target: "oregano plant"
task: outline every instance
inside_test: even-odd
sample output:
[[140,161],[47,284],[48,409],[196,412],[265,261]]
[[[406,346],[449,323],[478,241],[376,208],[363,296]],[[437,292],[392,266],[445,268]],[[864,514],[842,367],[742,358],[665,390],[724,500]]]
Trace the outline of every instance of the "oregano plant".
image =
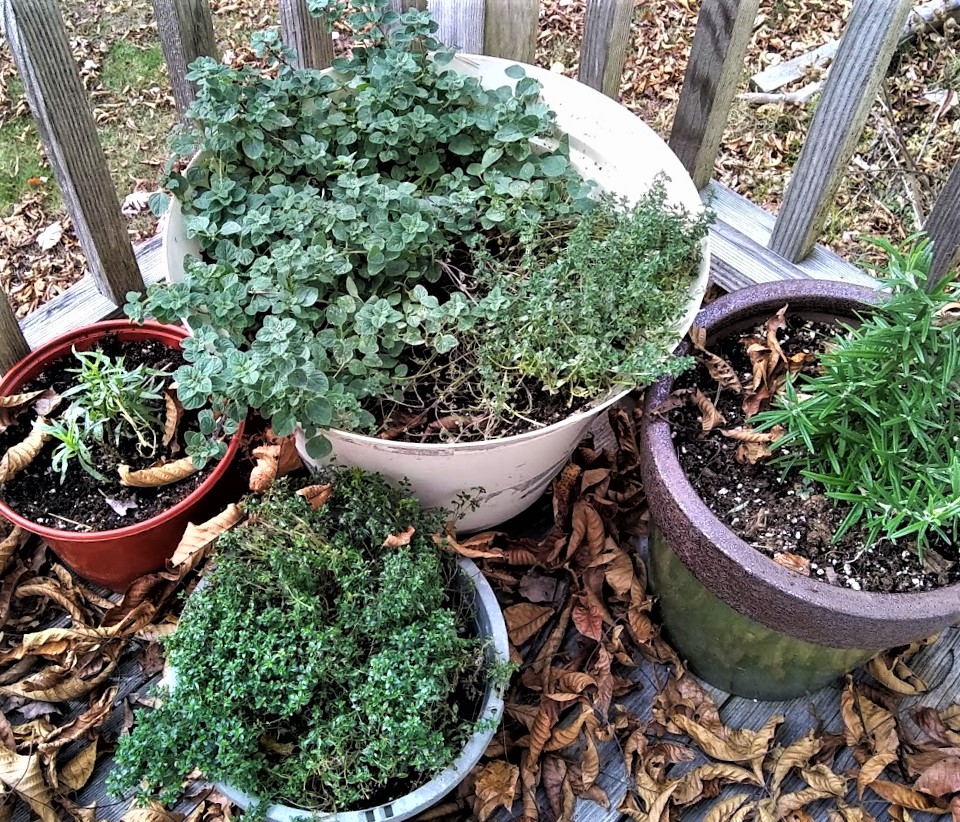
[[[190,69],[199,94],[188,113],[193,127],[174,144],[179,157],[193,160],[167,177],[167,188],[181,202],[186,230],[200,245],[201,255],[187,262],[183,281],[151,288],[145,300],[131,294],[128,315],[187,322],[195,334],[183,347],[188,364],[177,373],[182,402],[189,408],[214,394],[238,409],[256,408],[281,436],[302,426],[311,455],[324,456],[329,446],[321,431],[330,426],[371,432],[393,408],[436,410],[448,395],[452,410],[488,409],[485,436],[497,436],[500,421],[527,413],[517,394],[560,393],[562,403],[605,394],[614,387],[646,383],[669,365],[656,344],[682,315],[707,221],[664,206],[662,197],[629,210],[607,198],[575,169],[553,113],[540,98],[540,84],[517,65],[506,70],[514,85],[491,89],[449,65],[454,53],[435,40],[436,25],[427,12],[395,14],[385,0],[312,0],[309,7],[330,25],[339,20],[352,28],[353,50],[326,71],[297,68],[274,30],[254,36],[255,60],[237,67],[201,57]],[[578,263],[597,250],[603,242],[602,257],[588,275],[598,283],[612,276],[617,288],[588,288],[589,298],[604,301],[579,314],[574,334],[549,320],[551,289],[579,294]],[[554,359],[555,352],[599,340],[589,366]],[[622,301],[614,333],[606,325],[609,301]],[[523,350],[491,346],[492,339],[511,341],[525,337]],[[588,237],[576,227],[599,208]],[[649,303],[657,310],[637,314],[633,326],[622,319]],[[538,273],[555,262],[557,279]],[[524,310],[533,299],[536,315]]]

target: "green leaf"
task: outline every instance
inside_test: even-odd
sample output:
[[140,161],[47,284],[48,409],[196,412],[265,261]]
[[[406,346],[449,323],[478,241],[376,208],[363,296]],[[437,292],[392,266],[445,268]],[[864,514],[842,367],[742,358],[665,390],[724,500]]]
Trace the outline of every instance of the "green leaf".
[[563,175],[567,170],[569,166],[569,161],[565,157],[557,155],[552,155],[542,158],[540,164],[541,170],[544,175],[549,178],[554,178]]
[[521,65],[511,65],[506,68],[504,72],[506,76],[512,79],[520,79],[526,76],[526,71]]
[[476,151],[477,147],[472,138],[468,135],[462,134],[457,134],[448,144],[448,149],[455,154],[462,156],[466,156],[470,155]]

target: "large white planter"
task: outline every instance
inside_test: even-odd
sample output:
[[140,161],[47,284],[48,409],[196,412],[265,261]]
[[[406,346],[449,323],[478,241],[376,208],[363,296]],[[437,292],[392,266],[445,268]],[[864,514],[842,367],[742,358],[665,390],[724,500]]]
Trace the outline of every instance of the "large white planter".
[[[542,494],[598,414],[630,390],[602,398],[588,411],[536,431],[483,443],[429,444],[391,442],[335,429],[327,433],[334,447],[332,458],[342,465],[358,466],[397,481],[407,477],[416,496],[427,506],[453,509],[464,495],[473,499],[477,507],[463,510],[456,527],[465,532],[493,527],[523,511]],[[542,97],[555,113],[558,130],[569,136],[571,162],[583,176],[634,204],[662,171],[667,177],[667,199],[696,214],[703,207],[698,191],[677,157],[645,123],[617,102],[575,80],[525,64],[527,74],[542,83]],[[185,255],[200,253],[197,244],[187,237],[178,201],[172,201],[163,229],[163,252],[170,281],[182,280]],[[494,88],[517,83],[504,72],[517,62],[479,55],[458,55],[450,64],[456,70],[479,77],[484,86]],[[687,310],[676,324],[676,343],[684,337],[697,313],[708,282],[709,254],[705,240],[699,274],[691,284]]]

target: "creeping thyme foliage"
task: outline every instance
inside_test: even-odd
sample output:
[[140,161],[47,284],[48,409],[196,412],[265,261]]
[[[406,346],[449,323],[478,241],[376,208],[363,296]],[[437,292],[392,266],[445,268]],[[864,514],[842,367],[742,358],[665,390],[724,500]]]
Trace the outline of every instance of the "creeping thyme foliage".
[[[430,536],[443,525],[438,517],[424,513],[417,502],[373,475],[352,471],[336,476],[334,496],[318,512],[282,482],[261,501],[247,502],[248,520],[221,538],[209,586],[193,594],[167,650],[177,676],[175,688],[151,714],[140,716],[132,735],[121,739],[111,789],[174,799],[185,776],[196,767],[212,780],[225,781],[265,801],[333,810],[367,803],[394,780],[426,779],[453,761],[471,727],[460,716],[451,695],[459,682],[475,679],[482,660],[479,640],[463,636],[471,621],[456,608],[455,560],[436,546]],[[416,528],[408,546],[384,547],[386,537]]]
[[867,530],[867,545],[880,538],[913,540],[919,553],[934,535],[955,546],[960,532],[960,316],[955,285],[944,279],[929,293],[924,289],[932,256],[929,241],[913,238],[905,251],[875,240],[889,255],[889,269],[883,284],[891,291],[883,304],[857,327],[846,329],[819,358],[820,374],[806,378],[798,385],[788,382],[782,406],[754,418],[765,426],[784,425],[788,433],[774,444],[782,453],[781,464],[801,466],[804,474],[825,486],[827,496],[852,505],[836,536],[862,520]]
[[[189,113],[196,131],[178,144],[181,157],[203,152],[185,171],[172,173],[166,184],[182,203],[187,230],[200,244],[203,259],[188,261],[184,282],[152,288],[144,301],[132,295],[129,316],[188,321],[196,336],[183,347],[189,364],[177,373],[181,399],[188,409],[212,394],[261,411],[280,436],[304,426],[310,451],[319,456],[329,447],[319,431],[331,425],[354,430],[372,429],[371,399],[410,397],[425,377],[432,387],[439,363],[454,359],[465,378],[464,392],[483,403],[501,396],[505,355],[480,344],[496,328],[508,335],[523,333],[549,311],[542,302],[529,317],[518,304],[549,287],[549,281],[524,285],[536,266],[517,267],[529,242],[540,243],[556,260],[564,245],[548,242],[559,225],[561,237],[596,205],[596,190],[571,165],[566,138],[556,133],[553,114],[540,98],[540,84],[516,66],[506,70],[516,86],[490,89],[448,65],[453,55],[432,37],[437,26],[426,12],[392,13],[386,0],[343,2],[312,0],[310,9],[328,21],[344,19],[352,26],[356,44],[349,59],[337,59],[330,73],[294,68],[275,31],[258,34],[253,47],[260,61],[235,68],[205,57],[194,63],[190,75],[199,93]],[[551,352],[608,335],[600,326],[618,293],[579,286],[575,258],[549,277],[568,292],[562,298],[604,299],[584,312],[570,340],[564,322],[537,329],[523,352],[509,352],[511,375],[579,396],[601,396],[613,385],[652,377],[644,328],[636,331],[642,347],[636,357],[631,341],[603,347],[589,365],[564,361],[551,371]],[[641,321],[673,324],[697,261],[689,266],[655,276],[662,290],[647,295],[659,308]],[[625,278],[636,269],[637,233],[628,231],[622,247],[603,249],[610,264],[592,268],[595,282],[609,272]],[[623,316],[636,307],[646,286],[628,285]],[[668,258],[689,256],[689,235],[668,235],[688,245]]]

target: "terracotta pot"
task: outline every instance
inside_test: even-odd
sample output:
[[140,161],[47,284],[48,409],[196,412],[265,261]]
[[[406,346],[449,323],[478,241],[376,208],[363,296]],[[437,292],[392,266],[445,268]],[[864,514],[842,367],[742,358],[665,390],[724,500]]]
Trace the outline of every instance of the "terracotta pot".
[[[659,595],[664,627],[683,658],[688,658],[692,670],[722,689],[751,698],[788,699],[828,683],[881,650],[912,642],[938,632],[960,619],[960,584],[920,593],[874,593],[841,588],[789,571],[739,538],[710,511],[686,477],[677,458],[668,422],[650,413],[671,394],[673,379],[662,379],[648,389],[639,439],[643,480],[655,526],[650,541],[651,578]],[[789,304],[792,312],[822,320],[853,320],[881,298],[877,291],[835,282],[798,280],[759,285],[729,294],[701,311],[695,324],[707,329],[708,342],[743,330]],[[690,353],[686,342],[677,352]]]
[[[97,532],[71,532],[44,526],[22,516],[0,500],[0,513],[16,525],[41,537],[69,567],[86,579],[120,593],[135,579],[147,573],[162,569],[175,549],[189,521],[200,522],[214,514],[224,501],[220,492],[225,486],[224,478],[239,449],[243,428],[243,423],[230,442],[225,456],[197,488],[173,507],[149,519],[117,529]],[[138,326],[124,320],[102,322],[70,332],[33,351],[6,373],[0,383],[0,396],[16,393],[19,387],[42,372],[51,362],[69,356],[73,348],[86,351],[107,334],[116,334],[120,340],[157,340],[171,348],[178,348],[188,332],[178,327],[149,323]]]

